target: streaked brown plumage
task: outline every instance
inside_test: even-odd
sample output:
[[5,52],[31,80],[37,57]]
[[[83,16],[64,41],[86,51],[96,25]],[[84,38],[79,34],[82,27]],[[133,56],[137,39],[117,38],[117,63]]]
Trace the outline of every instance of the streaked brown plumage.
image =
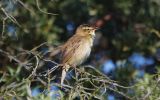
[[82,62],[83,64],[83,61],[87,59],[87,58],[90,54],[92,45],[93,45],[94,35],[95,37],[95,32],[96,28],[86,24],[82,24],[84,25],[80,25],[77,29],[76,32],[64,45],[60,46],[55,50],[51,54],[51,56],[53,56],[58,53],[60,52],[62,56],[61,57],[61,63],[63,67],[62,70],[61,84],[63,84],[64,78],[65,80],[66,73],[69,69],[71,67],[75,67],[81,64]]

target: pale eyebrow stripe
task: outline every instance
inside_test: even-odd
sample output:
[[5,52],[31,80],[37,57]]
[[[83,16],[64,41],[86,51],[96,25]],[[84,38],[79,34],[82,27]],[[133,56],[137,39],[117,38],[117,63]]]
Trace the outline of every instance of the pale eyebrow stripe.
[[91,27],[83,27],[83,29],[94,29]]

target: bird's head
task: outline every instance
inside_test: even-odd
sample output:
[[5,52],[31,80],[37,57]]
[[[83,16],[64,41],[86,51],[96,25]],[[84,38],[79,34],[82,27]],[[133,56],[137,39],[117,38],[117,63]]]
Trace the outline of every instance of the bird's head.
[[95,34],[95,31],[98,29],[95,27],[87,24],[83,24],[79,26],[76,31],[76,35],[85,36],[93,36],[94,38]]

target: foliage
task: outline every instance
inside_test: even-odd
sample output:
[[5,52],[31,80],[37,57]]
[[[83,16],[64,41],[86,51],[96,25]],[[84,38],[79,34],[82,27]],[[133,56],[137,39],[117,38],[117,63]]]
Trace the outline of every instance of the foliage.
[[[160,24],[160,4],[159,0],[85,0],[28,0],[24,1],[18,0],[0,0],[0,31],[1,29],[0,43],[0,99],[19,99],[38,100],[36,99],[45,100],[49,100],[53,98],[58,99],[107,99],[111,93],[116,98],[124,100],[125,99],[159,99],[160,90],[159,81],[160,80],[159,71],[153,74],[144,73],[144,77],[137,77],[136,74],[141,69],[137,69],[127,60],[134,52],[138,52],[146,57],[150,56],[154,58],[156,69],[158,70],[160,66],[160,58],[157,58],[156,52],[160,46]],[[58,74],[60,70],[56,62],[53,61],[47,54],[51,48],[64,42],[74,33],[76,27],[83,23],[89,23],[94,24],[100,27],[99,33],[106,39],[105,45],[101,44],[97,46],[95,45],[92,52],[89,64],[96,63],[94,67],[90,66],[79,67],[71,70],[69,78],[68,77],[63,88],[57,81],[59,78]],[[102,55],[97,61],[95,59],[97,48],[107,52],[107,56],[120,64],[112,74],[111,72],[111,77],[106,75],[101,72],[101,64]],[[32,96],[35,89],[39,94]]]

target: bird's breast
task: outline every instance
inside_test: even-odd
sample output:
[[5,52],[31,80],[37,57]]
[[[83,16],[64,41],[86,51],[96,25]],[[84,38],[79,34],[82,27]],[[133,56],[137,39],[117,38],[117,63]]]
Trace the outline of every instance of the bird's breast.
[[72,61],[74,63],[75,62],[75,64],[79,65],[85,61],[88,57],[90,55],[91,49],[91,45],[88,41],[88,43],[84,42],[83,44],[78,47],[75,54],[74,53],[74,58],[76,59],[72,59],[75,61]]

